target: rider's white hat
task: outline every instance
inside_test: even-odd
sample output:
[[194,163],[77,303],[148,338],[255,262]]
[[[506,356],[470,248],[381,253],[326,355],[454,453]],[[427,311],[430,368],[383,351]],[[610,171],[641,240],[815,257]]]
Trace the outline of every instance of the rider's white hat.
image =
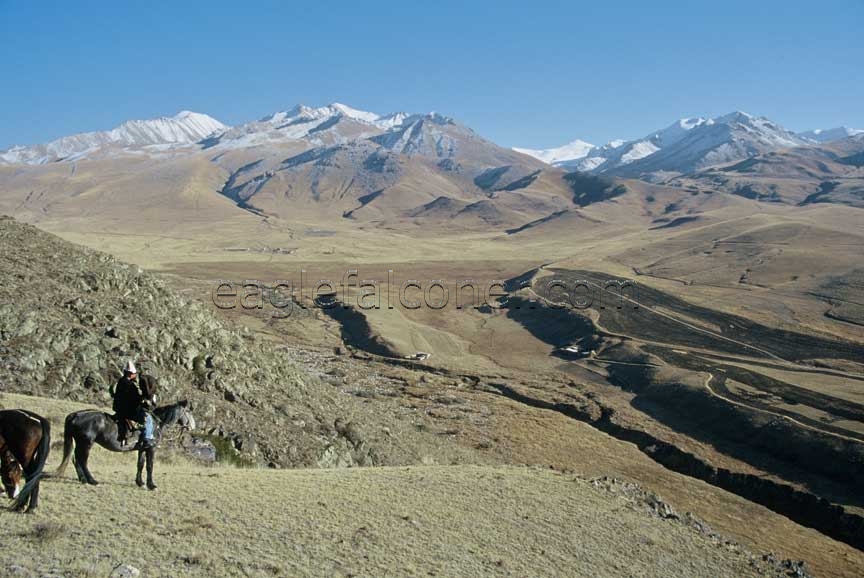
[[137,374],[137,370],[132,360],[128,360],[128,361],[124,370],[126,372],[134,374]]

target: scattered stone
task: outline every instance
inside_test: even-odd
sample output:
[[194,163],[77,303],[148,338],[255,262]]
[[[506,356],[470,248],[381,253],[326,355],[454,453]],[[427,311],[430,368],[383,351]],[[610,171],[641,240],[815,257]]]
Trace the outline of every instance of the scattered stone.
[[235,435],[231,442],[237,451],[242,451],[248,454],[256,453],[257,445],[254,440],[250,435],[246,434],[247,435]]
[[139,569],[127,564],[122,564],[114,568],[109,578],[136,578],[140,577],[141,573]]
[[189,442],[185,446],[186,451],[194,457],[209,463],[215,463],[217,459],[217,452],[213,443],[207,440],[199,438],[193,436]]
[[334,428],[337,434],[345,438],[353,445],[355,450],[360,448],[364,441],[363,436],[359,429],[354,422],[345,422],[341,417],[334,420]]
[[327,447],[317,461],[317,466],[321,468],[342,468],[349,467],[354,465],[354,461],[350,451],[338,448],[336,443]]

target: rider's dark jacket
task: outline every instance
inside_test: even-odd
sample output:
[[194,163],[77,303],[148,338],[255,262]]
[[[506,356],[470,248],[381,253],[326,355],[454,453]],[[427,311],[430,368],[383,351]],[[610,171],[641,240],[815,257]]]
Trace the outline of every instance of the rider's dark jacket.
[[143,421],[143,411],[149,409],[152,404],[157,385],[157,379],[148,375],[142,375],[136,380],[132,380],[124,375],[118,382],[115,388],[113,396],[113,410],[120,418],[133,420],[139,422]]

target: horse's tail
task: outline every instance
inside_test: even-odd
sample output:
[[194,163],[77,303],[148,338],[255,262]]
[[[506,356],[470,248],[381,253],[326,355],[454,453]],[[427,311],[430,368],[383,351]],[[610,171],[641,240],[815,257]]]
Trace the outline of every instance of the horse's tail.
[[64,475],[67,466],[72,453],[74,437],[72,433],[72,421],[75,415],[74,413],[67,416],[64,425],[64,451],[62,460],[56,471],[50,477],[60,477]]
[[43,475],[44,466],[50,451],[50,423],[47,419],[39,417],[41,425],[42,433],[41,438],[33,457],[24,472],[26,480],[25,486],[20,492],[13,505],[13,509],[22,509],[28,502],[30,495],[38,485]]

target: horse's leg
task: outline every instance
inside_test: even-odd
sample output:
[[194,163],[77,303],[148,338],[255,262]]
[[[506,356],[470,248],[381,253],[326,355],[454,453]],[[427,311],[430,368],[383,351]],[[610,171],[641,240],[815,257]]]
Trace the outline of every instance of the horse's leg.
[[27,507],[27,512],[33,512],[37,508],[38,504],[40,485],[41,481],[37,480],[33,487],[33,488],[29,497],[29,501]]
[[138,450],[137,467],[137,473],[135,481],[138,487],[143,487],[144,485],[142,474],[144,468],[146,456],[144,450]]
[[81,443],[80,439],[76,444],[75,450],[76,466],[79,476],[79,480],[90,485],[98,485],[98,483],[93,477],[88,468],[87,462],[88,462],[91,444],[87,442]]
[[146,450],[147,483],[148,490],[156,490],[157,487],[153,480],[153,470],[154,462],[155,448],[151,447]]
[[82,451],[81,449],[83,445],[80,440],[76,440],[73,455],[73,463],[79,482],[83,483],[87,483],[86,475],[83,468],[80,456]]

